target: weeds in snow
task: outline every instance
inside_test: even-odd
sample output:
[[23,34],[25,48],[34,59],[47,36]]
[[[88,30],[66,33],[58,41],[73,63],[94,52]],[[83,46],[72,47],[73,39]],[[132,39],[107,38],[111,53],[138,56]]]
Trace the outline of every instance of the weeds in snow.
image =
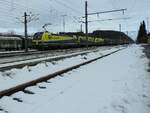
[[6,71],[8,72],[3,72],[2,75],[3,77],[7,77],[14,78],[12,77],[16,74],[15,73],[11,71]]

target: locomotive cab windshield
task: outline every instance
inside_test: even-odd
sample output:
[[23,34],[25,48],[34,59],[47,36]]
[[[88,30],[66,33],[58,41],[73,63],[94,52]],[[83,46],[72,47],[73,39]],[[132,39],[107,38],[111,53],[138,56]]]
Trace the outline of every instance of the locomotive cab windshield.
[[33,39],[34,40],[41,40],[41,38],[43,34],[43,32],[38,32],[34,34]]

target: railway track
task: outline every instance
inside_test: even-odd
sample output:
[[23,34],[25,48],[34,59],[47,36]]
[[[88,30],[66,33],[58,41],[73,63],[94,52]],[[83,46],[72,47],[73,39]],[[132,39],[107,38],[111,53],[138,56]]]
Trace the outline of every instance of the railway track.
[[[68,58],[76,56],[82,54],[86,54],[90,52],[91,51],[96,51],[96,48],[91,48],[87,49],[85,48],[83,49],[75,49],[59,50],[51,51],[50,53],[45,52],[45,54],[43,53],[44,54],[40,53],[39,55],[35,54],[37,55],[33,54],[32,56],[24,56],[20,57],[20,55],[18,59],[18,57],[13,58],[15,57],[8,58],[10,59],[4,58],[5,59],[1,58],[0,65],[0,71],[5,71],[9,70],[13,68],[21,68],[27,65],[29,66],[33,66],[41,62],[46,61],[51,62],[49,61],[64,59],[64,58]],[[104,49],[103,47],[102,49]],[[107,49],[109,49],[108,47]]]
[[[17,92],[22,91],[26,93],[28,92],[25,90],[27,87],[33,86],[37,84],[42,82],[46,82],[50,79],[55,77],[59,75],[61,75],[68,72],[74,70],[72,69],[76,69],[82,66],[86,65],[95,61],[103,58],[113,54],[126,48],[120,48],[122,49],[118,49],[114,51],[108,53],[104,55],[100,56],[97,57],[83,62],[78,64],[73,65],[57,71],[53,73],[49,74],[45,76],[40,77],[36,79],[30,81],[19,85],[13,87],[2,91],[0,91],[0,98],[2,98],[4,96],[9,96]],[[29,91],[28,93],[30,93]]]
[[40,58],[42,59],[37,58],[33,60],[34,59],[30,60],[21,60],[21,62],[16,61],[18,62],[10,62],[6,64],[2,65],[1,63],[0,67],[0,71],[5,71],[9,70],[13,68],[23,68],[25,66],[33,66],[41,62],[45,62],[43,61],[48,62],[55,61],[67,58],[74,57],[80,55],[88,54],[90,51],[86,51],[84,52],[76,53],[72,54],[62,55],[52,57],[48,57]]
[[0,53],[0,58],[9,57],[18,56],[27,55],[36,54],[37,52],[37,54],[41,52],[42,51],[30,51],[27,53],[26,53],[22,51],[18,52],[5,52],[7,53],[3,52],[5,53]]
[[[42,54],[54,53],[59,52],[73,51],[84,50],[86,50],[88,48],[73,48],[71,49],[65,49],[61,50],[63,49],[59,50],[60,49],[56,50],[52,50],[40,51],[29,51],[26,53],[21,51],[19,52],[12,52],[0,53],[0,58],[4,58],[8,57],[9,58],[10,57],[23,56],[35,55]],[[92,47],[88,49],[94,49],[93,48],[95,47]]]

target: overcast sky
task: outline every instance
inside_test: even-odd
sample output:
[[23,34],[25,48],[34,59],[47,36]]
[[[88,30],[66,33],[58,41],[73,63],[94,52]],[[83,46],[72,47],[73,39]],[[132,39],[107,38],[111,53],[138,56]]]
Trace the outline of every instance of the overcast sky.
[[[32,13],[32,15],[36,15],[39,19],[40,20],[30,22],[28,26],[29,30],[29,32],[34,32],[43,30],[42,26],[47,23],[51,23],[50,27],[49,25],[47,29],[53,32],[58,32],[63,31],[63,19],[62,15],[67,15],[65,18],[66,27],[66,31],[79,31],[80,29],[80,24],[82,24],[77,21],[81,21],[80,17],[84,16],[85,2],[85,0],[0,0],[0,10],[1,8],[0,17],[0,28],[1,32],[5,31],[9,31],[13,30],[17,32],[23,32],[23,25],[24,24],[19,21],[23,21],[23,14],[25,11],[29,14]],[[104,30],[119,30],[119,24],[123,25],[122,26],[122,31],[137,31],[138,28],[141,21],[144,20],[147,24],[150,20],[150,0],[88,0],[88,12],[90,13],[95,12],[112,10],[117,9],[127,8],[128,9],[126,10],[124,16],[122,12],[117,12],[113,13],[103,14],[92,16],[89,17],[89,21],[96,20],[115,19],[111,21],[103,21],[93,22],[89,23],[89,29],[90,33],[91,31],[99,29]],[[116,20],[114,20],[118,18],[127,18],[129,19]],[[17,19],[15,18],[19,18],[19,20]]]

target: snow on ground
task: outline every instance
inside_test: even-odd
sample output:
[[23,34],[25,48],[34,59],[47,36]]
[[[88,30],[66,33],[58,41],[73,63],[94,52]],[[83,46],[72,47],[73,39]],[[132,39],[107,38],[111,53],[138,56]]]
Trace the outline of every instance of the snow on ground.
[[[17,53],[15,52],[20,53],[24,52],[24,50],[12,51],[6,51],[2,50],[4,51],[0,50],[0,54],[4,54],[7,53],[5,54],[10,53]],[[37,50],[27,50],[33,52]]]
[[9,58],[6,59],[6,61],[2,61],[2,64],[0,64],[0,67],[11,66],[21,64],[28,63],[37,62],[44,61],[50,59],[57,58],[58,56],[58,58],[67,56],[72,55],[80,54],[89,52],[91,51],[83,51],[85,52],[80,52],[68,54],[62,53],[64,54],[58,54],[60,55],[56,54],[50,54],[52,53],[45,55],[40,55],[36,56],[38,55],[34,56],[24,56],[22,57],[18,56],[21,58],[14,58],[16,60],[12,60],[13,58],[11,59]]
[[[31,55],[25,56],[27,55],[23,56],[20,56],[22,57],[18,56],[12,57],[11,58],[5,57],[7,58],[2,58],[0,61],[0,67],[10,66],[15,65],[26,63],[37,62],[35,61],[39,62],[37,61],[42,61],[54,58],[56,58],[56,56],[60,57],[70,55],[82,53],[91,52],[93,50],[94,52],[94,48],[90,48],[92,50],[87,50],[75,49],[77,50],[73,49],[71,52],[71,49],[67,49],[61,50],[52,51],[48,53],[44,54],[46,53],[41,54],[43,53],[39,54]],[[101,47],[97,49],[102,50],[105,51],[103,50],[107,50],[113,47]],[[117,46],[115,47],[119,47],[121,46]],[[95,48],[96,49],[98,48]]]
[[[111,52],[119,49],[124,47],[115,47],[113,48],[102,49],[100,48],[94,52],[89,53],[84,55],[78,55],[78,56],[57,61],[49,62],[44,63],[44,62],[37,64],[39,65],[29,67],[27,66],[22,69],[13,69],[9,71],[4,72],[0,72],[0,91],[10,88],[23,83],[39,78],[39,77],[48,75],[57,71],[60,70],[67,68],[76,64],[78,64],[97,57],[102,55],[107,54]],[[54,58],[55,57],[44,57],[46,58],[36,59],[29,62],[31,62],[39,60]],[[80,54],[78,53],[74,53],[72,54],[69,55],[78,54]],[[60,55],[63,56],[68,56],[66,55]],[[54,56],[57,57],[61,57],[59,56]],[[24,61],[22,62],[26,62],[28,61]],[[91,52],[89,51],[88,51],[86,52]],[[83,53],[84,52],[82,52],[79,53]]]
[[[88,65],[82,67],[73,71],[62,75],[57,77],[50,80],[46,83],[46,82],[41,83],[33,87],[30,87],[26,89],[35,93],[36,94],[26,94],[22,92],[19,92],[9,97],[3,97],[0,101],[0,113],[7,113],[5,112],[12,113],[150,113],[150,75],[147,71],[148,60],[145,56],[142,51],[142,47],[135,45],[133,45],[123,50],[110,56],[106,57]],[[15,101],[19,98],[21,102]]]
[[[58,50],[50,50],[48,53],[48,51],[45,53],[38,54],[26,55],[20,57],[20,54],[19,56],[15,56],[10,58],[11,57],[5,57],[1,58],[0,63],[0,67],[8,66],[17,64],[28,63],[32,62],[39,61],[47,59],[58,56],[63,56],[67,54],[79,53],[91,51],[97,49],[96,47],[90,47],[88,50],[85,48],[68,49]],[[107,47],[103,46],[98,49],[105,50],[113,47],[109,46],[111,47]],[[115,46],[118,47],[120,46]]]

